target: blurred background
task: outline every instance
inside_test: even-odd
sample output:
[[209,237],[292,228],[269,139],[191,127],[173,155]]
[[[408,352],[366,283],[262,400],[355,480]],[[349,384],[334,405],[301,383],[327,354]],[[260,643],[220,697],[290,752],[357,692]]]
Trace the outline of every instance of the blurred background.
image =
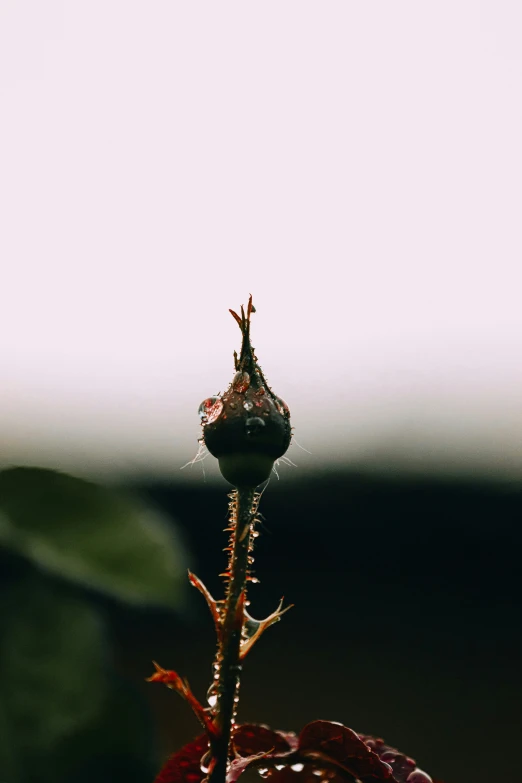
[[266,522],[255,562],[262,585],[252,589],[252,613],[271,612],[282,594],[296,607],[260,641],[246,667],[240,717],[296,731],[313,718],[337,719],[362,732],[380,734],[448,783],[516,782],[514,750],[522,725],[520,586],[522,311],[520,307],[522,176],[522,10],[517,2],[271,3],[174,4],[119,1],[79,3],[0,0],[0,255],[3,271],[0,316],[0,522],[2,615],[0,780],[8,782],[79,780],[151,780],[160,760],[199,730],[179,698],[143,681],[154,660],[187,676],[202,699],[210,677],[214,635],[204,605],[184,581],[188,566],[218,593],[228,489],[211,457],[179,470],[196,456],[200,400],[228,387],[241,334],[227,311],[254,297],[253,343],[269,384],[290,406],[296,439],[288,454],[297,467],[280,464],[262,499]]

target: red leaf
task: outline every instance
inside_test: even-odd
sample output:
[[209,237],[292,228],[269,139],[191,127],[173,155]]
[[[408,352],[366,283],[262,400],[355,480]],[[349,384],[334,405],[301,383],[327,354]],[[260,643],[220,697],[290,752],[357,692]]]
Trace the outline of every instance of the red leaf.
[[[267,769],[262,777],[267,777],[271,783],[346,783],[353,780],[362,783],[432,783],[431,778],[417,767],[414,760],[385,744],[383,740],[364,735],[360,735],[339,723],[324,721],[315,721],[305,726],[298,739],[295,734],[272,730],[264,725],[246,724],[238,726],[234,733],[233,745],[236,756],[227,775],[227,783],[235,783],[247,768]],[[204,776],[200,768],[201,757],[208,751],[208,735],[202,735],[172,756],[157,777],[154,783],[200,783]]]
[[417,767],[415,760],[401,753],[396,749],[386,745],[382,739],[377,739],[363,734],[359,735],[366,745],[370,747],[379,757],[383,761],[391,766],[394,780],[398,783],[432,783],[432,778]]
[[297,738],[295,734],[275,731],[264,725],[250,724],[242,724],[236,728],[234,732],[233,741],[234,747],[238,754],[243,757],[252,756],[261,753],[266,753],[273,752],[272,755],[284,754],[296,749],[297,745]]
[[304,728],[299,737],[299,756],[316,758],[320,768],[320,760],[341,768],[348,772],[363,783],[377,783],[383,781],[393,781],[392,770],[390,766],[382,761],[379,757],[355,732],[339,723],[324,721],[314,721]]
[[233,761],[227,775],[227,783],[234,783],[248,766],[253,765],[263,759],[280,758],[292,753],[297,748],[297,738],[295,734],[284,732],[276,732],[265,726],[253,724],[244,724],[237,727],[234,733],[233,746],[239,757]]
[[200,768],[201,757],[208,751],[208,738],[206,734],[203,734],[185,746],[169,758],[155,779],[154,783],[200,783],[204,776]]

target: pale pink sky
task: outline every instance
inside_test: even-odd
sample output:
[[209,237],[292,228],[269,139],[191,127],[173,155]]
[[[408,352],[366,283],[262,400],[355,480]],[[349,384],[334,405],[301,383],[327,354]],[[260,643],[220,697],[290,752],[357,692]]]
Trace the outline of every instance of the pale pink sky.
[[232,350],[239,347],[239,330],[226,311],[255,295],[254,344],[272,387],[291,405],[297,438],[313,455],[292,448],[290,456],[305,471],[340,463],[522,476],[522,5],[517,1],[377,2],[229,2],[0,0],[0,254],[2,273],[0,320],[0,463],[41,463],[90,474],[156,472],[181,480],[200,479],[200,466],[179,474],[179,466],[195,455],[200,400],[226,387],[232,375]]

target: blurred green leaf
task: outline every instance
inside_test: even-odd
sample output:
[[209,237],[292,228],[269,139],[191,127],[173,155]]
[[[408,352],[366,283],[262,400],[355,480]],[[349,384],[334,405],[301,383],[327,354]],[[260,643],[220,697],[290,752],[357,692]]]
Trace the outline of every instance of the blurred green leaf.
[[18,770],[13,747],[11,742],[9,721],[5,709],[4,697],[2,695],[0,706],[0,773],[6,782],[13,783],[19,780]]
[[0,543],[24,556],[42,568],[74,582],[105,592],[119,599],[134,603],[147,603],[172,607],[178,605],[180,597],[179,584],[186,574],[186,561],[180,543],[171,527],[156,513],[144,508],[121,493],[59,472],[35,468],[13,468],[0,473]]
[[59,745],[56,750],[56,768],[55,783],[93,783],[113,783],[118,780],[127,783],[151,783],[159,765],[154,749],[153,726],[149,712],[142,696],[133,688],[115,677],[111,683],[102,712],[95,721]]
[[105,688],[103,628],[96,610],[87,602],[72,596],[41,577],[32,577],[3,592],[0,604],[2,623],[2,643],[0,648],[1,700],[4,742],[9,745],[9,761],[13,781],[46,780],[52,773],[52,751],[56,744],[93,721],[102,709]]

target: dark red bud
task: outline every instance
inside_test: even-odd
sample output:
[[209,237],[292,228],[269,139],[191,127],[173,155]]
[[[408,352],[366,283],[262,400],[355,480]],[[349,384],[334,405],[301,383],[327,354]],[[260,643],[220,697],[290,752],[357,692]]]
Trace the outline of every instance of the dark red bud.
[[265,380],[250,342],[250,314],[254,311],[250,299],[246,317],[242,309],[242,318],[233,313],[240,326],[243,336],[241,355],[236,361],[236,372],[228,389],[221,397],[210,397],[202,403],[199,410],[202,421],[204,442],[210,453],[218,459],[221,472],[226,479],[235,486],[256,486],[268,478],[275,460],[284,455],[291,441],[290,412],[285,402],[271,391]]

